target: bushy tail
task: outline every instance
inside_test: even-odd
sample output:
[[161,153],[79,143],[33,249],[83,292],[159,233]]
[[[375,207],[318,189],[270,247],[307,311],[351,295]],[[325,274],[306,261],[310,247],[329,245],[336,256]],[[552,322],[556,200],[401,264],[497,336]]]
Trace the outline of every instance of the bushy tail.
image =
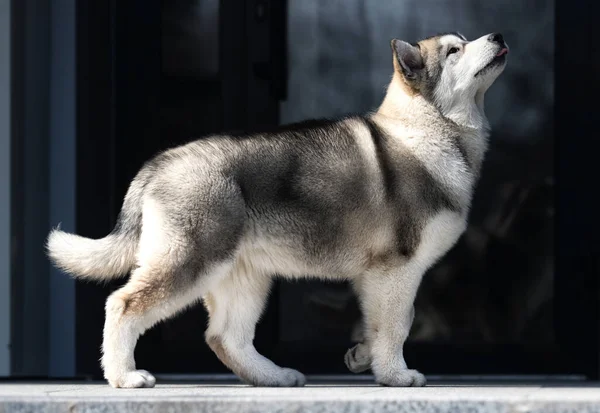
[[47,244],[48,255],[57,267],[77,277],[101,280],[108,280],[126,274],[134,265],[137,244],[136,240],[130,238],[125,234],[111,234],[101,239],[95,240],[64,232],[59,229],[51,230]]
[[137,178],[132,183],[127,194],[116,226],[112,233],[101,239],[96,240],[64,232],[57,228],[50,232],[47,242],[47,253],[56,266],[76,277],[97,280],[108,280],[125,275],[135,264],[141,226],[142,212],[142,186]]

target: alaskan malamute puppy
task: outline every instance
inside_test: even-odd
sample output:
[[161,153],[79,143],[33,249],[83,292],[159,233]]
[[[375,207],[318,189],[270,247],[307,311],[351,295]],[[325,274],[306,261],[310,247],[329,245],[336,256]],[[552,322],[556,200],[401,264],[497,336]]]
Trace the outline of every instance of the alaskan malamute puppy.
[[458,33],[433,36],[414,44],[392,39],[394,73],[383,102],[375,113],[330,121],[317,121],[290,125],[269,133],[211,136],[162,153],[146,163],[130,185],[115,230],[103,239],[94,240],[56,230],[49,233],[48,253],[58,267],[82,279],[106,280],[131,273],[129,281],[107,299],[102,362],[105,377],[113,388],[154,387],[155,379],[149,372],[137,369],[133,353],[139,335],[152,326],[202,299],[211,317],[205,339],[222,362],[243,380],[257,386],[302,386],[306,379],[300,372],[278,366],[257,352],[253,344],[256,324],[263,310],[275,273],[288,277],[317,277],[332,280],[350,280],[360,299],[365,328],[365,341],[348,351],[345,362],[354,373],[371,368],[378,383],[390,386],[424,386],[425,376],[407,367],[402,351],[413,320],[413,301],[424,272],[452,247],[465,229],[469,208],[486,148],[489,126],[484,113],[484,94],[505,67],[508,48],[501,34],[487,34],[471,42]]

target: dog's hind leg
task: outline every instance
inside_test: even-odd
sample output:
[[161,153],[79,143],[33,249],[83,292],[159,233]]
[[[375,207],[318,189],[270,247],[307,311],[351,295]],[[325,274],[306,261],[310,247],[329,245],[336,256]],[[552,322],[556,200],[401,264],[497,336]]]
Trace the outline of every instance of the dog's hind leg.
[[227,253],[235,248],[240,225],[218,226],[220,235],[232,241],[229,245],[212,233],[212,242],[221,246],[221,250],[217,251],[208,240],[202,238],[207,221],[219,223],[218,218],[223,215],[217,207],[204,209],[202,214],[186,214],[164,200],[162,204],[147,198],[144,207],[143,227],[137,254],[139,267],[134,270],[128,283],[109,297],[106,304],[102,363],[105,377],[113,387],[153,387],[155,378],[144,370],[136,370],[134,351],[137,340],[146,330],[158,322],[166,319],[198,300],[206,293],[210,284],[229,273],[233,262]]
[[223,179],[220,173],[208,174],[201,172],[189,158],[180,157],[162,170],[146,188],[143,200],[141,233],[136,254],[138,268],[134,270],[128,283],[109,297],[106,306],[102,364],[105,376],[113,387],[153,387],[155,380],[149,373],[135,368],[134,350],[137,339],[146,330],[158,322],[168,318],[201,298],[210,290],[210,286],[229,274],[234,261],[235,252],[243,232],[246,217],[244,200],[239,189],[232,181]]
[[160,270],[147,266],[135,269],[129,282],[120,289],[111,294],[106,303],[102,364],[105,377],[112,387],[123,388],[154,387],[155,378],[145,370],[136,370],[134,351],[137,340],[147,329],[160,321],[168,318],[198,300],[202,294],[202,282],[198,282],[193,271],[165,269]]
[[230,275],[208,294],[204,300],[210,316],[209,326],[206,333],[206,341],[221,361],[244,381],[255,386],[276,387],[304,386],[305,376],[296,370],[280,367],[260,354],[253,345],[256,324],[260,317],[267,299],[272,280],[269,276],[262,274],[254,274],[238,263]]

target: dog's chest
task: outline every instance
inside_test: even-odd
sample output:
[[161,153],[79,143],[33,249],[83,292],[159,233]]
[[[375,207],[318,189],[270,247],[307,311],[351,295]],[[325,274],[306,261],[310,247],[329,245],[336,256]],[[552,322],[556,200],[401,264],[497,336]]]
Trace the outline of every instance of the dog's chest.
[[440,188],[442,188],[460,203],[463,208],[468,209],[471,200],[473,188],[479,174],[479,170],[486,146],[486,140],[484,136],[480,136],[480,131],[472,131],[467,133],[455,127],[451,128],[434,124],[426,126],[421,124],[410,126],[393,124],[386,127],[389,132],[395,138],[397,143],[392,143],[391,149],[392,153],[405,151],[417,160],[419,167],[424,169]]
[[446,188],[461,197],[465,197],[470,198],[469,193],[472,187],[474,179],[474,172],[467,157],[467,149],[458,147],[459,137],[438,137],[434,138],[426,135],[409,139],[403,139],[404,144],[408,147],[412,154],[420,161],[422,165],[434,179]]
[[420,235],[420,241],[412,260],[425,266],[429,266],[447,252],[457,241],[466,228],[467,222],[466,215],[446,210],[438,213],[427,220]]

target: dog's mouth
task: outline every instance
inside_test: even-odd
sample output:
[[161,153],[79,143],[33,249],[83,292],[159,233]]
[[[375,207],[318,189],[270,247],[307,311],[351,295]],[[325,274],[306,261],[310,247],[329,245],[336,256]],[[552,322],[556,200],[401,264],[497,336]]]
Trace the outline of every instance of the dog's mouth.
[[506,59],[506,55],[508,54],[508,48],[506,47],[502,47],[490,62],[481,69],[475,74],[475,77],[479,76],[485,73],[490,69],[494,67],[498,66],[504,63]]

